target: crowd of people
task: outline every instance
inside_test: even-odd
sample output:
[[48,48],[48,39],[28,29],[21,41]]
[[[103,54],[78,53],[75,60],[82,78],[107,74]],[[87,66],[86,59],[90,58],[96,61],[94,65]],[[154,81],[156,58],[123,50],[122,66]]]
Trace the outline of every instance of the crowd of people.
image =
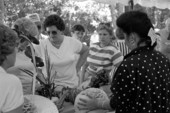
[[[25,17],[17,19],[12,28],[10,28],[4,25],[0,24],[0,85],[0,112],[5,113],[23,113],[22,106],[24,103],[24,95],[32,94],[32,77],[22,71],[24,68],[32,72],[36,69],[40,70],[44,75],[49,76],[48,74],[54,75],[53,79],[55,86],[61,86],[64,88],[77,89],[81,89],[81,92],[91,88],[91,83],[94,77],[98,77],[100,72],[105,71],[104,75],[106,75],[108,80],[108,84],[99,84],[99,87],[94,87],[99,90],[104,85],[110,90],[111,95],[106,95],[109,97],[102,101],[94,95],[86,94],[86,98],[84,98],[78,94],[76,101],[79,111],[86,110],[96,112],[94,111],[100,109],[102,113],[106,113],[106,111],[114,111],[117,113],[170,113],[170,61],[169,52],[170,45],[168,42],[170,39],[170,18],[166,22],[166,28],[161,30],[157,33],[155,32],[152,24],[146,13],[138,11],[130,11],[124,13],[117,18],[116,23],[116,29],[115,31],[110,23],[100,23],[96,29],[97,35],[99,39],[98,42],[92,43],[88,46],[87,44],[82,42],[82,40],[85,34],[86,30],[83,25],[79,24],[73,25],[70,31],[72,36],[66,36],[62,33],[65,29],[65,24],[62,18],[55,14],[48,15],[42,25],[40,21],[34,21],[29,17]],[[32,44],[36,58],[40,59],[42,65],[35,65],[32,58],[33,52],[31,55],[27,53],[30,41]],[[39,88],[41,84],[36,82],[35,90]],[[42,28],[44,28],[46,35],[41,34]],[[49,56],[50,62],[48,64],[46,57]],[[47,70],[48,65],[52,65],[51,69]],[[58,87],[55,87],[55,91],[59,91]],[[39,77],[41,75],[36,71]],[[89,90],[89,91],[93,92],[93,90]]]

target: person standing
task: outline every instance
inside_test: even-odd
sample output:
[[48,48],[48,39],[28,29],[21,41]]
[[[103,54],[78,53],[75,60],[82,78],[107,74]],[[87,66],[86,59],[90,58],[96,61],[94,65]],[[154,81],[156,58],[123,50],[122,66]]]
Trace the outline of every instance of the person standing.
[[[45,53],[46,49],[49,57],[50,57],[51,63],[53,66],[51,73],[52,75],[56,73],[57,72],[56,76],[55,77],[55,83],[56,85],[60,85],[65,87],[74,88],[78,87],[79,79],[77,73],[86,60],[86,58],[88,54],[88,47],[80,42],[80,41],[74,38],[63,35],[63,31],[65,30],[65,24],[62,18],[55,14],[52,14],[47,17],[44,22],[44,28],[47,33],[49,38],[45,39],[40,41],[40,44],[35,46],[35,50],[36,52],[44,61],[45,63]],[[45,73],[46,73],[45,68],[44,66],[43,71]]]

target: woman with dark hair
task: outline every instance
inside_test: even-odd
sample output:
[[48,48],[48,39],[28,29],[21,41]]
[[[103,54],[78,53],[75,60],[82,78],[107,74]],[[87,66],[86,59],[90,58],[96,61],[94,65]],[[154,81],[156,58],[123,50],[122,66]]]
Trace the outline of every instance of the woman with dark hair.
[[[77,72],[79,71],[81,67],[84,63],[88,54],[88,47],[80,42],[79,40],[66,36],[63,35],[63,31],[65,30],[65,24],[61,17],[57,16],[59,15],[52,14],[45,19],[44,24],[44,28],[47,33],[49,38],[44,40],[42,40],[40,41],[40,45],[35,46],[36,53],[45,60],[45,51],[47,50],[49,56],[51,61],[51,63],[53,66],[51,73],[52,75],[56,73],[57,72],[56,76],[55,77],[55,83],[56,85],[60,85],[65,87],[74,88],[78,86],[79,79],[78,78]],[[45,72],[45,67],[43,70],[44,74]]]
[[118,113],[170,113],[170,63],[168,59],[162,54],[154,49],[156,45],[156,40],[157,36],[153,30],[153,26],[150,20],[146,14],[142,12],[136,11],[129,11],[131,12],[126,12],[121,15],[117,20],[117,25],[123,32],[125,37],[125,41],[128,46],[132,51],[126,56],[121,64],[118,68],[112,81],[111,89],[113,94],[109,100],[103,101],[97,101],[89,95],[89,100],[84,99],[80,97],[79,105],[83,106],[79,109],[85,109],[92,110],[101,108],[102,109],[107,109],[114,110]]
[[17,49],[16,47],[17,45],[17,41],[18,37],[16,33],[12,30],[4,25],[0,24],[0,113],[23,113],[22,108],[23,102],[24,102],[22,86],[20,81],[15,75],[9,74],[5,71],[9,68],[14,65],[16,57],[16,53]]

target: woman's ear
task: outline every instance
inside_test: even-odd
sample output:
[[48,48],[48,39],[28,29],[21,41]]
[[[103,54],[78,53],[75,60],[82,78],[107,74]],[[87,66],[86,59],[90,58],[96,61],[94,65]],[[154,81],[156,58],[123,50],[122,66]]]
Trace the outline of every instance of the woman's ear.
[[132,47],[136,48],[138,43],[138,35],[135,33],[131,33],[129,36],[129,42]]
[[129,40],[130,44],[133,44],[131,45],[135,44],[136,41],[135,36],[132,32],[129,37]]

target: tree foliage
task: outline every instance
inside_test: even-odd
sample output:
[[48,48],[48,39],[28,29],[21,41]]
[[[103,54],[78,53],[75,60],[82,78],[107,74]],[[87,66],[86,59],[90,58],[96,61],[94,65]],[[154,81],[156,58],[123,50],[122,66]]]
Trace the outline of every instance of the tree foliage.
[[97,24],[102,21],[111,21],[111,15],[109,10],[109,6],[105,4],[101,4],[93,2],[89,2],[88,4],[84,4],[80,2],[76,2],[71,0],[5,0],[6,14],[6,16],[9,20],[14,21],[18,18],[23,17],[24,17],[28,14],[33,13],[38,13],[43,22],[45,17],[47,17],[50,13],[54,13],[54,12],[59,15],[63,18],[65,22],[67,27],[65,33],[69,35],[69,30],[74,24],[79,23],[85,26],[86,29],[87,27],[87,31],[91,33],[94,31]]
[[[6,20],[15,21],[17,18],[24,17],[28,14],[33,13],[37,13],[39,14],[42,21],[43,21],[45,17],[52,13],[55,13],[61,16],[65,22],[67,27],[66,28],[65,34],[70,35],[70,30],[73,25],[77,23],[84,25],[88,32],[86,33],[91,34],[95,29],[99,22],[110,22],[112,21],[110,7],[109,9],[109,5],[105,4],[97,3],[91,1],[83,2],[76,2],[72,0],[5,0],[6,14]],[[168,17],[170,16],[169,10],[167,9],[158,9],[154,7],[150,8],[141,7],[140,5],[136,5],[134,6],[135,10],[144,10],[147,12],[153,23],[156,27],[161,28],[164,26],[164,20]],[[116,9],[115,8],[115,13],[119,14],[118,10]],[[115,15],[116,17],[119,15]]]

